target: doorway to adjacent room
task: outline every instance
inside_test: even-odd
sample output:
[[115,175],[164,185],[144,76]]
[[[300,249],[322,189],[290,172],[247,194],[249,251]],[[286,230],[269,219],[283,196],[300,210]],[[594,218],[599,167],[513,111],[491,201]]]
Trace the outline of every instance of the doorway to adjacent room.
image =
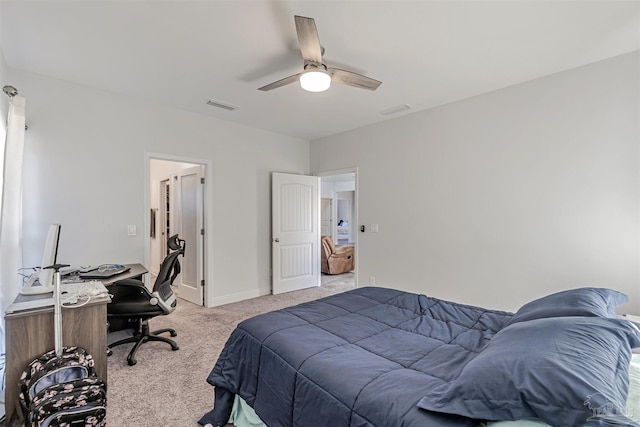
[[337,274],[329,274],[324,267],[321,278],[322,286],[331,286],[348,284],[355,287],[357,283],[357,261],[358,257],[357,244],[357,226],[358,222],[357,215],[357,167],[343,170],[322,172],[317,175],[321,177],[321,235],[330,237],[338,251],[341,247],[348,246],[354,247],[354,268],[350,271],[341,271]]
[[154,158],[149,158],[148,202],[149,212],[148,259],[147,265],[151,276],[156,276],[162,262],[168,253],[167,240],[170,236],[177,234],[186,241],[184,258],[180,260],[181,272],[174,282],[176,293],[180,298],[198,305],[204,305],[205,249],[204,221],[206,217],[205,186],[206,165],[194,162]]

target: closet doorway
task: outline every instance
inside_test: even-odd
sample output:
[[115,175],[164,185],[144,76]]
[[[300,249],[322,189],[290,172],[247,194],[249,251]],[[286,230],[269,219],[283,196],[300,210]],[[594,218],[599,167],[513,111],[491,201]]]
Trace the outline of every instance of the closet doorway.
[[167,241],[170,236],[177,234],[186,241],[185,254],[180,260],[181,272],[174,282],[175,293],[182,299],[198,305],[204,305],[205,249],[204,221],[206,217],[205,210],[205,180],[206,166],[202,164],[151,158],[149,162],[149,203],[150,219],[148,247],[149,256],[147,266],[152,277],[157,276],[162,262],[168,253]]

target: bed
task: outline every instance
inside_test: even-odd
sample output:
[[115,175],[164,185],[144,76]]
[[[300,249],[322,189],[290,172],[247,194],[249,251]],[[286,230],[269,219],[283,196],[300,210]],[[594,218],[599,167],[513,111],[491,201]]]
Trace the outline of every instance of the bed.
[[557,427],[623,425],[639,427],[627,410],[632,349],[640,346],[640,328],[632,322],[616,318],[615,308],[628,300],[625,295],[609,289],[583,288],[557,293],[526,304],[516,314],[471,306],[391,289],[366,287],[250,318],[239,324],[228,340],[207,380],[214,388],[214,408],[199,420],[201,425],[224,426],[230,418],[235,402],[245,402],[266,426],[328,426],[428,427],[477,426],[493,421],[531,420],[525,422]]

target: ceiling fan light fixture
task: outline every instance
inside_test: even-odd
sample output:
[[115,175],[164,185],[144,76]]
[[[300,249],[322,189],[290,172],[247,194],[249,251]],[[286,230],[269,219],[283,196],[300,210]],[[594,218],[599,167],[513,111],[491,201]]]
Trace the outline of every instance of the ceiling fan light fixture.
[[315,70],[306,71],[301,74],[299,79],[301,88],[305,90],[311,92],[321,92],[327,90],[330,86],[331,82],[331,78],[330,74],[322,70],[314,69]]

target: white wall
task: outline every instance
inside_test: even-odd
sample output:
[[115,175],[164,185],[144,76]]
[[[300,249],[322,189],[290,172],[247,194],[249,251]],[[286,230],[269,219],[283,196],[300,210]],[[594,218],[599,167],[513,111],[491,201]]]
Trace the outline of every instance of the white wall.
[[355,179],[352,179],[348,181],[337,181],[333,183],[333,189],[335,193],[340,192],[355,191]]
[[[6,63],[4,55],[2,48],[2,41],[0,38],[0,87],[4,87],[5,85],[10,84],[6,79],[7,77],[7,70]],[[2,92],[2,100],[0,100],[0,117],[4,118],[7,117],[8,107],[8,101],[4,98],[6,98]],[[1,126],[4,128],[4,119]],[[1,14],[1,8],[0,9],[0,16]],[[0,21],[1,23],[1,16]],[[4,137],[1,138],[4,139]]]
[[[7,81],[7,72],[5,60],[4,55],[0,47],[0,87],[4,87],[6,85],[11,83]],[[6,95],[2,91],[0,102],[0,117],[3,117],[2,124],[2,129],[4,129],[6,124],[6,119],[8,112],[8,99]]]
[[473,98],[315,141],[311,145],[311,165],[314,172],[358,167],[359,223],[379,223],[379,234],[359,233],[358,260],[360,286],[369,284],[369,276],[375,276],[377,284],[493,308],[514,310],[527,300],[562,289],[588,285],[611,287],[627,293],[632,301],[621,311],[640,314],[639,249],[639,139],[640,56],[636,52]]
[[[12,83],[7,80],[7,69],[6,62],[2,48],[2,42],[0,39],[0,88]],[[0,101],[0,117],[3,118],[1,127],[4,128],[7,115],[8,111],[8,102],[7,98],[4,94],[4,92],[0,93],[2,99]],[[0,8],[0,14],[2,9]]]
[[[209,117],[138,102],[132,99],[10,69],[21,95],[26,97],[28,130],[26,136],[24,202],[24,240],[25,264],[37,266],[49,223],[62,223],[58,260],[73,264],[125,263],[142,262],[148,238],[143,226],[149,212],[144,209],[145,153],[163,153],[186,158],[209,159],[212,165],[209,172],[207,237],[210,250],[207,267],[207,282],[213,285],[207,300],[209,304],[219,304],[270,293],[270,175],[272,171],[302,173],[309,172],[309,142]],[[127,237],[127,224],[136,224],[139,232],[135,237]]]
[[329,198],[333,199],[335,195],[335,192],[333,188],[333,182],[326,181],[321,178],[321,197],[324,198]]

